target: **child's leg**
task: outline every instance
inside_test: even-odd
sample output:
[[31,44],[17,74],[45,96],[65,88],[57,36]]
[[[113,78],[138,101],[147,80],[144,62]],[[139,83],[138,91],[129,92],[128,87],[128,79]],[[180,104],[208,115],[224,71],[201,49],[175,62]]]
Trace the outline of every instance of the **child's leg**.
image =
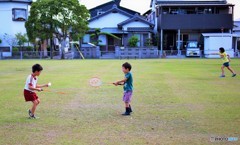
[[41,102],[40,101],[38,98],[37,100],[33,101],[33,105],[31,111],[32,115],[34,115],[37,105]]
[[125,102],[125,106],[127,109],[130,105],[130,103],[129,102]]
[[125,102],[125,109],[126,109],[125,113],[121,114],[125,116],[130,115],[131,112],[130,111],[129,102]]
[[223,65],[221,68],[222,72],[222,76],[226,75],[225,74],[224,70],[225,66]]
[[130,113],[133,112],[131,106],[130,102],[129,104],[129,109]]
[[235,74],[234,70],[229,66],[228,67],[227,66],[228,70],[234,74]]

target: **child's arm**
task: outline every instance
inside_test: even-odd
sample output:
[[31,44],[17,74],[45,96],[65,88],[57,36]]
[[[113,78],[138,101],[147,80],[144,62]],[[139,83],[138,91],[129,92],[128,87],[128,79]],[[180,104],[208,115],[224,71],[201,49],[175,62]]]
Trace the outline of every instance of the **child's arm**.
[[28,87],[30,90],[37,91],[42,91],[42,88],[38,88],[37,86],[35,89],[32,85],[28,85]]
[[219,53],[211,53],[208,55],[219,55]]
[[230,57],[231,56],[227,55],[229,62],[231,61]]
[[35,88],[30,85],[28,86],[30,90],[41,91],[42,91],[43,86],[44,87],[48,87],[48,84],[43,84],[45,85],[36,85],[36,88]]
[[220,55],[221,59],[222,58],[225,56],[223,54],[219,53],[211,53],[207,55]]
[[119,81],[118,81],[112,84],[116,85],[115,86],[119,85],[123,85],[127,80],[127,78],[124,79]]
[[36,85],[36,88],[39,88],[48,87],[48,84],[45,84],[41,85]]

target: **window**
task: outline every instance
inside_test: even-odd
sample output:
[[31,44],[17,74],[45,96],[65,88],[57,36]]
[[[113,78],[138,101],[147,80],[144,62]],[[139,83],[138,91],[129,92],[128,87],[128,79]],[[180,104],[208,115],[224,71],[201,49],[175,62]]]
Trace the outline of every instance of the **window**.
[[27,13],[26,9],[21,9],[15,8],[13,9],[12,10],[12,20],[15,21],[26,21],[27,19]]
[[0,52],[10,52],[10,47],[0,47]]
[[103,9],[98,9],[97,11],[97,15],[100,15],[104,13],[105,12],[101,10]]

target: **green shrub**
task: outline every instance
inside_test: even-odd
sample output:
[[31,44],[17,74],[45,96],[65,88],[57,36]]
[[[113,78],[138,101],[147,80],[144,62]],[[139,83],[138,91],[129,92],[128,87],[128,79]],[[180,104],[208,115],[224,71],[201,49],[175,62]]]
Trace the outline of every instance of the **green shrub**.
[[23,57],[24,59],[29,58],[29,55],[25,53],[24,52]]
[[16,47],[13,47],[12,50],[12,52],[18,52],[20,50]]
[[147,38],[145,44],[145,46],[149,46],[148,47],[153,45],[152,40],[151,38]]
[[33,51],[33,47],[31,46],[27,46],[26,49],[26,51]]
[[130,47],[137,47],[137,44],[139,41],[137,36],[132,36],[128,41]]

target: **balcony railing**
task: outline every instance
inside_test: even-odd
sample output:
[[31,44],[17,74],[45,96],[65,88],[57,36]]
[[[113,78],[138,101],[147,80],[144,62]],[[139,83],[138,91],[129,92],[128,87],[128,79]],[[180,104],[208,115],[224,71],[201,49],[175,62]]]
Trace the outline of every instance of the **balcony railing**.
[[233,27],[233,15],[231,14],[187,14],[179,15],[165,14],[161,14],[158,18],[158,29],[222,29],[220,28],[228,29],[232,29]]

